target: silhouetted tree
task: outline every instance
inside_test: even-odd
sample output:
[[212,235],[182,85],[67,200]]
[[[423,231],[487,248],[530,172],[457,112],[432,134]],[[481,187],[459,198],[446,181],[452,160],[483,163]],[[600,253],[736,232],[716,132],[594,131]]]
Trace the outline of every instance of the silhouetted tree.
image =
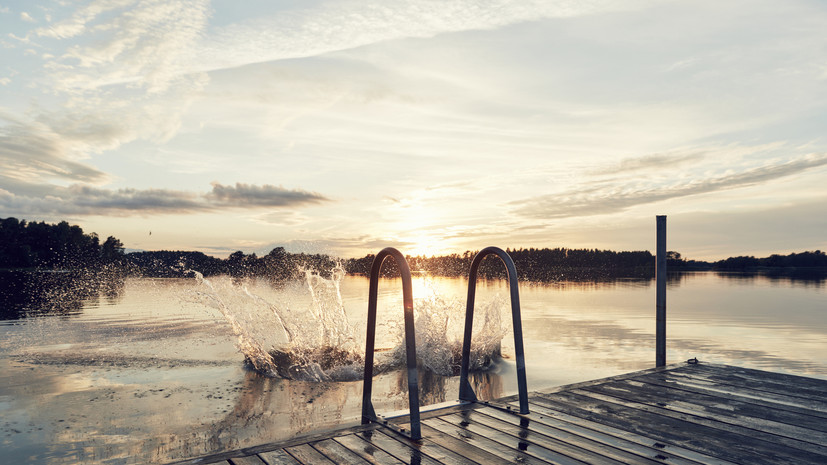
[[113,236],[109,236],[101,247],[100,256],[104,262],[112,262],[120,260],[124,254],[124,247],[121,241]]
[[70,269],[89,268],[98,265],[105,254],[111,252],[115,256],[123,254],[123,245],[115,237],[110,237],[110,251],[105,252],[96,233],[85,234],[81,228],[63,221],[57,224],[48,224],[44,222],[33,222],[19,221],[15,218],[0,219],[0,267],[13,268],[25,268],[29,267]]

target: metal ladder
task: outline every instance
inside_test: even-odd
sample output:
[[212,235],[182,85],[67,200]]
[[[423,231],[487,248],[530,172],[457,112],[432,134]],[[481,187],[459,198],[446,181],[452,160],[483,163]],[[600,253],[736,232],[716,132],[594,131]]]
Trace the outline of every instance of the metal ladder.
[[[362,409],[362,424],[377,423],[382,424],[411,439],[417,441],[421,440],[421,431],[419,397],[411,275],[409,266],[404,256],[396,248],[388,247],[379,252],[372,263],[370,279]],[[403,303],[408,385],[410,430],[408,431],[377,416],[371,400],[375,341],[376,311],[378,295],[378,280],[383,262],[389,257],[393,258],[400,270],[403,288]],[[524,351],[516,268],[512,259],[505,251],[496,247],[487,247],[478,253],[473,260],[469,274],[469,282],[460,376],[460,402],[473,403],[479,402],[468,380],[476,282],[479,265],[487,255],[496,254],[506,266],[510,290],[518,383],[520,414],[529,414]],[[512,411],[511,407],[489,402],[483,402],[487,405],[504,410]]]
[[[412,283],[409,265],[404,257],[397,249],[389,247],[379,252],[372,263],[370,278],[367,329],[363,390],[362,411],[362,425],[374,422],[383,424],[411,439],[417,441],[421,439],[420,411],[419,404],[418,375],[416,357],[415,336],[413,310]],[[374,354],[376,311],[378,295],[378,280],[382,264],[387,257],[392,257],[400,269],[403,288],[403,301],[409,405],[410,432],[379,418],[376,414],[371,400]]]
[[[476,283],[479,265],[486,256],[496,254],[506,266],[510,290],[515,351],[517,370],[520,414],[529,414],[524,352],[517,273],[513,260],[506,252],[497,247],[487,247],[478,253],[474,258],[469,273],[468,292],[460,377],[460,388],[459,397],[461,401],[474,403],[479,402],[468,380],[470,360],[470,352],[473,322]],[[510,406],[501,406],[497,404],[486,402],[487,405],[511,411]]]

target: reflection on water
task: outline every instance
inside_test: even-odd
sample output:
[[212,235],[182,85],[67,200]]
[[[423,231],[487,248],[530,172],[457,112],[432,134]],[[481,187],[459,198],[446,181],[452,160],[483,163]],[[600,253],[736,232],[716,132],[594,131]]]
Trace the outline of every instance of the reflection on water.
[[47,271],[37,272],[15,271],[0,271],[0,320],[14,320],[28,316],[55,314],[69,315],[81,312],[84,306],[96,303],[116,304],[124,285],[124,278],[120,273],[104,269],[95,271]]
[[[191,298],[198,285],[194,280],[160,279],[127,279],[111,284],[67,276],[2,274],[0,341],[0,456],[11,463],[130,463],[165,462],[272,442],[339,424],[357,422],[361,411],[361,381],[319,382],[272,378],[245,368],[237,336],[221,311]],[[827,378],[827,314],[825,278],[708,273],[691,273],[670,276],[668,300],[668,362],[691,358]],[[646,279],[597,282],[522,283],[521,292],[529,390],[534,390],[651,367],[654,363],[654,285]],[[462,279],[430,279],[420,276],[414,281],[415,306],[431,319],[463,307],[467,282]],[[517,392],[512,336],[509,331],[502,340],[504,360],[488,371],[471,375],[477,396],[486,400]],[[338,298],[357,345],[363,344],[368,281],[359,277],[344,277]],[[374,378],[374,404],[379,412],[407,409],[407,379],[403,370],[386,372]],[[384,348],[393,347],[401,314],[399,281],[387,280],[380,285],[379,334],[385,334]],[[423,371],[418,375],[422,405],[451,401],[458,397],[457,377]],[[478,305],[499,305],[508,321],[507,288],[505,281],[491,280],[478,283]],[[287,301],[265,288],[247,287],[252,292],[297,314],[313,299],[296,291]],[[462,332],[461,318],[454,314],[438,327]],[[9,295],[30,287],[33,281],[44,287],[29,295]],[[442,299],[426,304],[421,297],[435,295]]]
[[[84,363],[81,367],[69,365],[40,366],[36,363],[4,362],[0,396],[7,405],[3,405],[2,444],[4,458],[19,463],[87,463],[105,460],[109,463],[158,463],[281,440],[322,428],[345,423],[356,424],[361,411],[361,382],[325,383],[274,378],[230,364],[177,364],[173,367],[155,367],[149,372],[104,363],[100,366]],[[407,407],[405,371],[398,371],[378,376],[373,387],[385,394],[374,402],[377,408],[385,412],[401,410]],[[424,372],[420,377],[422,404],[433,404],[455,399],[459,393],[447,377]],[[503,393],[496,374],[476,373],[473,378],[480,396],[500,397]]]
[[726,280],[730,280],[754,282],[760,282],[765,281],[783,286],[810,287],[822,288],[827,286],[827,271],[802,269],[786,269],[782,268],[776,270],[761,272],[719,272],[715,274],[720,278]]

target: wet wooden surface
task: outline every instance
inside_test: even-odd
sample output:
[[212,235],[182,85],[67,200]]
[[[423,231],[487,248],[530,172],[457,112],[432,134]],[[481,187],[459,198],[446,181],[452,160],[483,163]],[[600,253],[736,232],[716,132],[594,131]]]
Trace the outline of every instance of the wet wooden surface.
[[[554,464],[604,463],[609,464],[735,464],[778,464],[827,463],[827,381],[729,366],[698,363],[649,370],[532,393],[529,397],[531,413],[524,416],[483,405],[458,406],[422,414],[423,441],[413,442],[391,430],[375,424],[332,431],[285,442],[184,461],[178,464],[265,465],[296,464],[491,464],[495,463]],[[517,408],[516,397],[502,399]]]

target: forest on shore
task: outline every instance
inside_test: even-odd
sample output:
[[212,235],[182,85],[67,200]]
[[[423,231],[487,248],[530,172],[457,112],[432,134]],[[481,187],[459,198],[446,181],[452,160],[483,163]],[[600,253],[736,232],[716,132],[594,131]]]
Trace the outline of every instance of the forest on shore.
[[[206,276],[224,274],[239,277],[263,276],[276,281],[301,277],[308,268],[327,274],[338,265],[351,274],[368,275],[374,258],[372,254],[359,258],[342,259],[321,254],[290,253],[278,246],[262,257],[237,251],[222,259],[191,251],[155,251],[126,253],[121,241],[111,235],[102,242],[96,233],[84,233],[82,229],[65,221],[55,224],[6,218],[0,220],[0,269],[70,270],[104,268],[132,275],[154,277],[183,277],[196,271]],[[506,249],[515,263],[520,279],[541,281],[604,279],[620,277],[651,278],[655,270],[655,256],[648,251],[616,251],[591,249],[557,248]],[[667,253],[667,270],[672,271],[713,270],[724,271],[752,271],[764,269],[814,269],[827,270],[827,255],[819,250],[783,255],[776,254],[763,258],[748,256],[732,257],[714,262],[687,260],[674,250]],[[462,253],[431,257],[413,256],[406,257],[412,271],[450,277],[467,275],[476,250]],[[495,256],[489,256],[481,263],[480,276],[494,278],[505,276],[505,268]],[[398,276],[398,270],[393,260],[387,260],[383,267],[383,276]]]

